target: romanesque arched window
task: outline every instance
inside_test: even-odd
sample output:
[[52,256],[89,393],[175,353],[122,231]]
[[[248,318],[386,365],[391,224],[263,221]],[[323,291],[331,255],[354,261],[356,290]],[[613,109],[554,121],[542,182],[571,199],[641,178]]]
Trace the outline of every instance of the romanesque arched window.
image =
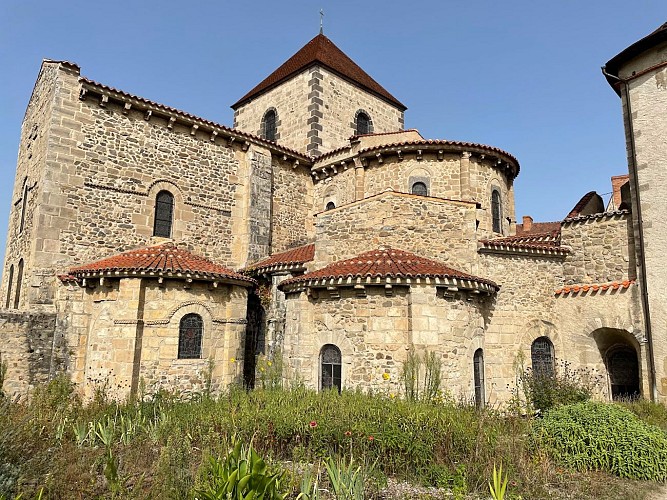
[[372,128],[371,119],[367,113],[359,111],[356,116],[356,126],[355,135],[363,135],[372,133]]
[[322,347],[320,356],[321,364],[321,378],[320,389],[337,389],[339,393],[342,388],[342,360],[341,351],[334,345],[328,344]]
[[531,355],[532,371],[535,376],[548,376],[550,377],[555,375],[555,362],[554,347],[551,341],[548,337],[543,336],[536,339],[531,346]]
[[492,222],[492,228],[493,232],[500,233],[502,232],[502,223],[501,216],[502,212],[501,205],[501,197],[499,192],[496,188],[492,192],[491,202]]
[[262,136],[265,140],[276,141],[277,129],[277,118],[276,111],[270,108],[265,114],[262,121]]
[[28,186],[27,177],[24,181],[22,194],[21,209],[19,229],[19,232],[22,232],[25,226],[25,221],[27,208]]
[[10,307],[12,290],[13,283],[14,267],[13,263],[10,267],[9,272],[8,283],[7,287],[6,303],[5,307],[8,308]]
[[16,284],[16,289],[14,301],[14,309],[18,309],[19,307],[21,293],[22,285],[23,273],[24,263],[23,259],[20,259],[18,264]]
[[475,351],[473,358],[475,403],[478,408],[483,408],[485,401],[485,386],[484,367],[483,350],[480,348]]
[[325,210],[331,210],[335,208],[335,203],[333,201],[329,201],[326,205]]
[[414,182],[412,185],[411,189],[411,193],[415,195],[424,196],[428,196],[428,190],[426,184],[423,182]]
[[202,356],[203,319],[197,314],[187,314],[180,320],[179,331],[178,359],[194,359],[203,357]]
[[171,237],[173,219],[174,197],[169,191],[164,190],[159,192],[156,197],[155,210],[154,231],[152,235],[162,237]]

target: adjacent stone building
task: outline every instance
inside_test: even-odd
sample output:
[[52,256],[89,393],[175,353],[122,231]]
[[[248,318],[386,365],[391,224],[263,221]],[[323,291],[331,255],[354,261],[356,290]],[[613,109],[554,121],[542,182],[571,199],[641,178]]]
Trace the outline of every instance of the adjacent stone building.
[[600,395],[667,398],[667,340],[661,303],[660,216],[659,164],[667,155],[659,115],[652,107],[661,96],[666,26],[609,61],[607,77],[624,96],[631,175],[612,177],[613,195],[607,207],[595,192],[587,193],[562,221],[541,223],[526,217],[517,225],[513,184],[521,169],[516,157],[495,147],[467,142],[424,139],[416,129],[403,130],[405,107],[321,33],[233,105],[235,125],[231,128],[82,77],[77,64],[44,60],[23,123],[0,297],[0,351],[9,368],[5,389],[19,394],[63,371],[87,394],[104,385],[119,399],[144,388],[215,392],[233,383],[254,384],[258,354],[283,363],[283,378],[298,380],[313,388],[362,388],[401,394],[404,369],[417,355],[440,368],[437,375],[441,389],[481,404],[507,400],[519,370],[527,367],[550,374],[562,362],[601,373]]

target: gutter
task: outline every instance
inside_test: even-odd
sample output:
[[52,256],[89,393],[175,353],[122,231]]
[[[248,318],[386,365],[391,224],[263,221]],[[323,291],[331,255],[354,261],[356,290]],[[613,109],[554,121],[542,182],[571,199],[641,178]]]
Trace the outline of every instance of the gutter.
[[631,102],[628,82],[647,72],[643,71],[639,74],[634,74],[630,79],[623,79],[606,71],[606,65],[600,69],[607,80],[612,79],[622,84],[622,91],[625,95],[626,104],[625,109],[625,123],[627,123],[630,149],[630,171],[635,188],[635,195],[633,199],[633,208],[637,216],[638,241],[639,245],[640,281],[641,298],[643,309],[649,360],[649,376],[651,388],[651,400],[655,402],[658,396],[652,330],[647,282],[645,251],[644,230],[640,199],[639,180],[637,170],[637,161]]

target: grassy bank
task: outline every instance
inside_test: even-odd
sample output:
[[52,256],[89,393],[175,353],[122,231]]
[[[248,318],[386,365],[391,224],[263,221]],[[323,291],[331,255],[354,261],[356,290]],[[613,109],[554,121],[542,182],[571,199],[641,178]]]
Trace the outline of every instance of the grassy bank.
[[[420,402],[352,392],[314,392],[303,389],[251,391],[233,390],[215,399],[202,396],[186,401],[167,393],[156,394],[141,401],[118,403],[106,399],[101,391],[93,402],[82,404],[66,380],[57,380],[35,392],[27,402],[2,401],[0,411],[0,494],[11,498],[20,493],[31,499],[43,488],[43,498],[189,498],[210,479],[210,457],[224,457],[234,437],[241,443],[252,444],[272,472],[283,472],[281,487],[296,499],[305,471],[323,472],[322,459],[339,456],[346,464],[352,458],[360,466],[368,484],[366,495],[371,498],[390,477],[414,484],[447,488],[460,497],[477,495],[488,499],[488,483],[495,464],[501,464],[508,477],[508,498],[641,498],[658,487],[656,482],[621,479],[602,472],[577,472],[566,469],[536,434],[533,420],[490,409],[479,411],[471,406],[447,400]],[[626,404],[638,417],[667,430],[666,407],[643,402]]]

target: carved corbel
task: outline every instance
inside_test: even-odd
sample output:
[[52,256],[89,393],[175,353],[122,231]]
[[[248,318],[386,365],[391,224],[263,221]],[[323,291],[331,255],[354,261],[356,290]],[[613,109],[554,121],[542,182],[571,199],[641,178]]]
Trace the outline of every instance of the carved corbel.
[[199,125],[197,124],[193,124],[191,128],[190,135],[194,137],[199,127]]
[[109,99],[107,95],[103,94],[102,94],[100,99],[100,103],[99,105],[104,108],[107,106],[108,100]]
[[438,150],[437,157],[438,161],[442,161],[444,157],[444,151],[442,150]]
[[227,147],[232,147],[233,144],[235,140],[235,137],[231,136],[228,139]]
[[86,88],[81,88],[79,94],[79,100],[84,101],[85,101],[88,92]]
[[147,110],[144,116],[144,120],[147,121],[149,121],[152,115],[152,111],[151,110]]
[[123,115],[128,115],[130,110],[132,106],[132,104],[130,103],[125,103],[122,111]]
[[296,169],[299,165],[300,163],[298,159],[296,159],[293,164],[292,167],[294,169]]
[[218,136],[218,132],[217,130],[213,130],[211,133],[210,139],[209,140],[214,143],[217,136]]
[[423,160],[422,159],[422,150],[420,149],[417,150],[416,159],[419,161]]
[[399,161],[403,161],[404,158],[401,150],[399,150],[401,149],[397,150],[397,154],[398,158]]
[[243,151],[247,151],[249,149],[250,145],[249,141],[245,140],[243,145],[242,147]]
[[173,130],[173,128],[176,122],[176,118],[174,117],[170,117],[169,121],[167,125],[167,127],[169,130]]
[[383,159],[382,154],[378,152],[376,155],[377,160],[379,164],[381,164],[383,163]]

